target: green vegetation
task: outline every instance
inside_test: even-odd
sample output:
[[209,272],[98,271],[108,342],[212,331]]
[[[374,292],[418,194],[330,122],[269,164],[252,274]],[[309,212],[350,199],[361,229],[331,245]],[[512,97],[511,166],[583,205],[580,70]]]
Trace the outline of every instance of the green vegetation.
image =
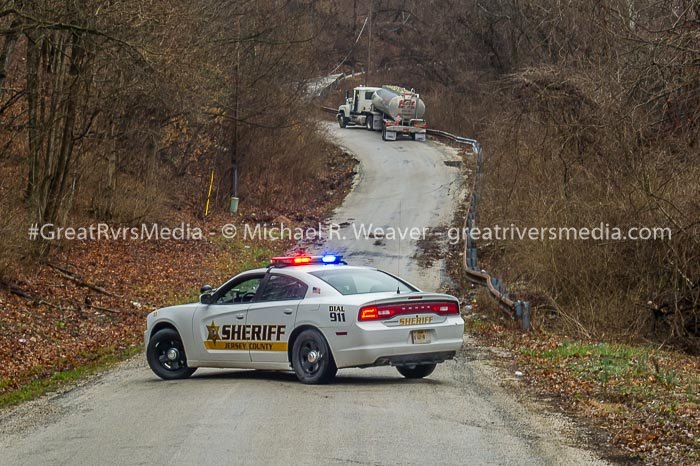
[[686,402],[698,402],[697,394],[700,387],[700,378],[695,371],[684,371],[672,365],[664,364],[663,360],[669,356],[660,352],[657,348],[624,344],[602,343],[593,343],[566,340],[551,349],[540,352],[528,347],[520,348],[520,353],[527,357],[547,359],[567,369],[577,378],[602,384],[620,396],[639,397],[647,396],[657,390],[671,389],[687,396]]

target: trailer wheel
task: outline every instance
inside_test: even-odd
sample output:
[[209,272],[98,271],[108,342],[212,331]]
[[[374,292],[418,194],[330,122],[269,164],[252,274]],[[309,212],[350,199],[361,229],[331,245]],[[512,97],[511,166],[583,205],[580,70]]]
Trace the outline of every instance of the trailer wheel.
[[337,118],[338,122],[340,128],[346,128],[347,124],[347,119],[345,118],[345,114],[341,112],[338,116]]
[[370,131],[373,131],[373,115],[372,117],[371,115],[366,117],[366,129]]

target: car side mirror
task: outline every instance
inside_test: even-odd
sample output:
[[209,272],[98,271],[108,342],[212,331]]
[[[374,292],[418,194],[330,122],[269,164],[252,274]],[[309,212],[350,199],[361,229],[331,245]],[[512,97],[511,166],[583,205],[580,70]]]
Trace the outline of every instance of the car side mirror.
[[200,294],[203,294],[209,292],[213,290],[212,286],[204,284],[200,289]]
[[203,304],[208,305],[213,303],[214,301],[214,294],[211,290],[207,290],[209,291],[206,291],[200,295],[200,303]]

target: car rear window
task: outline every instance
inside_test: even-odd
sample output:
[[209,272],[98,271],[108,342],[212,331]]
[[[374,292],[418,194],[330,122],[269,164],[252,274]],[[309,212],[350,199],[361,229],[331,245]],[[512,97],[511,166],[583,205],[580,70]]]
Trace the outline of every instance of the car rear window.
[[319,278],[327,283],[343,295],[349,295],[382,292],[397,292],[406,293],[413,292],[418,290],[404,282],[384,272],[378,270],[346,269],[332,269],[312,272],[310,274]]

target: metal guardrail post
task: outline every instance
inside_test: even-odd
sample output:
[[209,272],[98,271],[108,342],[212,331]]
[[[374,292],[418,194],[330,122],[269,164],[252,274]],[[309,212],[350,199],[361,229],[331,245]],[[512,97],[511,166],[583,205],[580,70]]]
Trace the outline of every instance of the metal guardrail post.
[[477,252],[476,248],[469,248],[468,251],[468,258],[467,256],[468,264],[468,268],[474,270],[478,269],[477,268]]
[[530,303],[526,301],[522,304],[524,305],[523,310],[522,317],[521,322],[522,320],[522,326],[523,330],[529,331],[531,328],[531,310]]

